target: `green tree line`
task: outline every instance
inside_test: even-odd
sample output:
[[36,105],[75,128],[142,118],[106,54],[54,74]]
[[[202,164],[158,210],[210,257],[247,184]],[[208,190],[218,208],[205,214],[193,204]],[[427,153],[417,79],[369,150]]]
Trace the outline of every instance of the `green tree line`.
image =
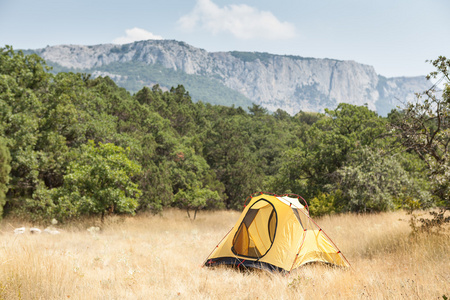
[[[32,219],[70,219],[82,216],[159,211],[167,207],[177,207],[191,211],[220,208],[241,209],[245,198],[254,191],[270,191],[276,193],[297,193],[309,201],[312,213],[317,215],[338,212],[380,212],[413,205],[424,207],[445,203],[444,195],[448,195],[448,183],[437,187],[430,176],[429,162],[398,134],[398,128],[411,117],[403,111],[394,111],[384,119],[366,107],[341,103],[334,109],[319,113],[298,112],[294,117],[281,110],[271,113],[255,103],[248,110],[192,101],[188,91],[181,85],[164,92],[158,85],[143,88],[134,94],[118,86],[108,77],[93,78],[88,74],[64,72],[53,75],[44,60],[35,54],[26,55],[7,46],[0,49],[0,211],[3,216],[10,214]],[[434,128],[431,120],[426,128]]]

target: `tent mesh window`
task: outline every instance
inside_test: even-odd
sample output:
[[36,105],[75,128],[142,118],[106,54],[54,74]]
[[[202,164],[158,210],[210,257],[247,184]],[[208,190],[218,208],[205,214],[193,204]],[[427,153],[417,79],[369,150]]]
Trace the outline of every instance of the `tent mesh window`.
[[275,236],[277,221],[277,214],[272,204],[265,200],[261,199],[253,204],[251,208],[248,211],[238,229],[233,239],[233,243],[232,250],[234,254],[251,258],[260,258],[264,256],[272,246]]
[[302,211],[296,208],[292,208],[292,209],[302,228],[309,230],[315,230],[319,229],[318,226],[313,223],[309,217],[305,215]]

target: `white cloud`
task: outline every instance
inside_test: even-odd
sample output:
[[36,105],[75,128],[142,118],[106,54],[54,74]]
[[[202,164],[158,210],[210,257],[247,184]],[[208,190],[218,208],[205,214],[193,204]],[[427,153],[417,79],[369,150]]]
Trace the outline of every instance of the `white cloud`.
[[152,33],[140,28],[134,27],[135,28],[125,30],[126,35],[124,36],[119,37],[113,40],[113,43],[118,44],[124,44],[131,43],[136,41],[145,40],[159,40],[163,39],[161,36],[155,35]]
[[256,8],[244,4],[238,5],[231,5],[221,8],[210,0],[197,0],[195,7],[191,12],[183,16],[177,21],[181,29],[192,32],[199,28],[210,32],[213,34],[218,34],[224,32],[230,33],[240,39],[251,39],[255,38],[276,39],[288,39],[296,36],[294,25],[288,22],[280,22],[270,11],[261,11]]

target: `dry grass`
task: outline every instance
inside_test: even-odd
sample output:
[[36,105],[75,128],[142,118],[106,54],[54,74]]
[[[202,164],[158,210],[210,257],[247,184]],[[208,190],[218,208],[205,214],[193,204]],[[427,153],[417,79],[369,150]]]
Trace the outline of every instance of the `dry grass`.
[[450,240],[448,236],[437,236],[411,237],[406,215],[400,212],[374,215],[344,215],[321,218],[316,220],[340,248],[352,265],[352,269],[348,270],[317,265],[305,266],[296,270],[289,276],[259,272],[241,272],[228,268],[209,269],[201,267],[202,262],[223,236],[233,225],[239,216],[237,212],[200,213],[196,221],[191,222],[182,211],[165,211],[163,216],[142,215],[132,218],[109,218],[99,233],[91,233],[85,230],[96,222],[91,220],[63,227],[61,235],[16,235],[12,233],[13,227],[30,226],[13,220],[4,220],[0,224],[0,299],[336,299],[442,299],[443,295],[450,296]]

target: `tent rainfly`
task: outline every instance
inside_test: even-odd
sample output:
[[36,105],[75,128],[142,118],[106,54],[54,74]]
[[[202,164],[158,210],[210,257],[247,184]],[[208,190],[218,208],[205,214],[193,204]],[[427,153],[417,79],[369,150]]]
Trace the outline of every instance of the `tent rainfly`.
[[[204,266],[230,265],[247,268],[255,268],[273,271],[289,272],[307,263],[314,262],[322,262],[345,267],[350,267],[349,263],[342,253],[321,228],[309,217],[309,209],[304,199],[297,195],[289,194],[280,196],[269,193],[258,193],[250,196],[250,202],[245,207],[237,223],[219,243],[204,262]],[[304,202],[306,207],[298,202],[301,198]]]

